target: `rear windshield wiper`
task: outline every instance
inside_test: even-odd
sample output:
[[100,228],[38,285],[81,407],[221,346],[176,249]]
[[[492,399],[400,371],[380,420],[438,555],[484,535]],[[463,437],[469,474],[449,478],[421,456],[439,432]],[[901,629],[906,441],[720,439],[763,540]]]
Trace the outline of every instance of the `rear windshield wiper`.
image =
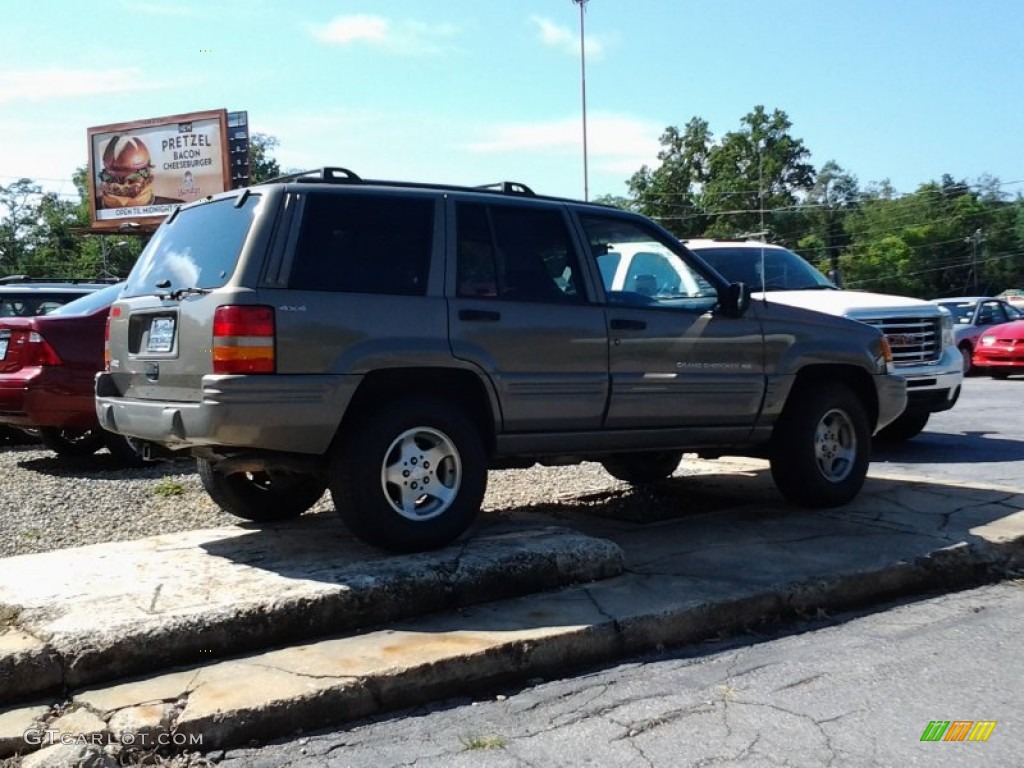
[[210,293],[211,289],[196,287],[187,287],[164,293],[159,293],[155,294],[158,299],[165,300],[169,299],[176,301],[180,301],[188,296],[197,295],[205,295]]

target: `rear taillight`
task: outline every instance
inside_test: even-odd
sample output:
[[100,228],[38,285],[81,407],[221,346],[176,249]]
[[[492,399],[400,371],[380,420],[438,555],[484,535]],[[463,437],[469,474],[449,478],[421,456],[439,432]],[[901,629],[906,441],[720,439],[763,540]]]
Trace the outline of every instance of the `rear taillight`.
[[104,361],[104,370],[110,371],[110,363],[111,359],[110,346],[110,336],[111,318],[120,316],[121,311],[119,307],[112,307],[110,313],[108,313],[105,324],[103,357]]
[[218,374],[273,373],[275,369],[275,321],[273,308],[268,306],[233,305],[218,307],[215,312],[213,328],[212,361],[213,372]]
[[58,366],[64,363],[53,348],[42,335],[35,331],[30,331],[27,336],[22,352],[23,365],[28,367],[37,366]]

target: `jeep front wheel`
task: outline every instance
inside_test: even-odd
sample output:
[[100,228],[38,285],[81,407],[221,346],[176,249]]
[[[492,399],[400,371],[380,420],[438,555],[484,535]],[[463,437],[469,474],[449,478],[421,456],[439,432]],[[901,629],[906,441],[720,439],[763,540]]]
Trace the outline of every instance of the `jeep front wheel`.
[[285,520],[297,517],[313,506],[323,496],[327,483],[318,476],[286,472],[239,472],[225,475],[206,459],[197,458],[197,468],[203,487],[215,503],[228,513],[255,522],[271,522]]
[[615,454],[604,459],[601,463],[605,470],[615,478],[632,484],[645,484],[659,481],[672,475],[679,465],[682,459],[682,452],[675,451],[646,452]]
[[847,385],[822,382],[815,391],[808,388],[791,394],[789,402],[773,434],[770,459],[772,476],[779,491],[789,500],[803,506],[820,508],[839,506],[852,500],[859,492],[865,479],[870,456],[870,430],[864,406]]
[[478,513],[486,487],[487,475],[486,457],[477,427],[459,408],[443,400],[419,399],[395,402],[377,410],[372,416],[342,427],[342,436],[333,452],[329,467],[329,485],[337,510],[353,534],[372,545],[397,552],[423,551],[448,544],[469,528]]

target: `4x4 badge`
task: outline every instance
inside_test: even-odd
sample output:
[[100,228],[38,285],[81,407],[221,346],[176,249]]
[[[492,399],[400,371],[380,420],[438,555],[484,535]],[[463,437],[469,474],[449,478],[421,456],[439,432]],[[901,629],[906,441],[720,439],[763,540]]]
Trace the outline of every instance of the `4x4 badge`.
[[296,306],[282,305],[277,308],[281,311],[288,312],[306,312],[306,305]]

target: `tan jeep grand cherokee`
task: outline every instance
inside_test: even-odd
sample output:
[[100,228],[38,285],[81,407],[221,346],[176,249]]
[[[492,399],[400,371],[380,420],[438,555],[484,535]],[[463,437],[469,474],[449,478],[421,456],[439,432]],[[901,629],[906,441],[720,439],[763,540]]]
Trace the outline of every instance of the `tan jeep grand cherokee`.
[[[324,168],[184,206],[168,217],[142,254],[109,318],[107,370],[97,375],[97,411],[103,427],[131,438],[144,452],[191,451],[207,492],[224,510],[253,521],[297,517],[330,489],[337,510],[354,533],[372,544],[402,552],[443,546],[464,532],[479,511],[489,468],[596,459],[616,478],[635,483],[658,481],[674,472],[684,452],[768,456],[778,490],[795,503],[814,507],[842,505],[858,494],[867,470],[872,434],[902,413],[906,398],[903,380],[888,373],[888,350],[879,331],[859,322],[782,305],[750,305],[747,287],[728,283],[657,224],[641,216],[594,204],[538,196],[520,183],[472,188],[363,180],[346,169]],[[624,253],[653,253],[681,261],[683,276],[672,291],[650,292],[648,282],[612,287],[616,264]]]

